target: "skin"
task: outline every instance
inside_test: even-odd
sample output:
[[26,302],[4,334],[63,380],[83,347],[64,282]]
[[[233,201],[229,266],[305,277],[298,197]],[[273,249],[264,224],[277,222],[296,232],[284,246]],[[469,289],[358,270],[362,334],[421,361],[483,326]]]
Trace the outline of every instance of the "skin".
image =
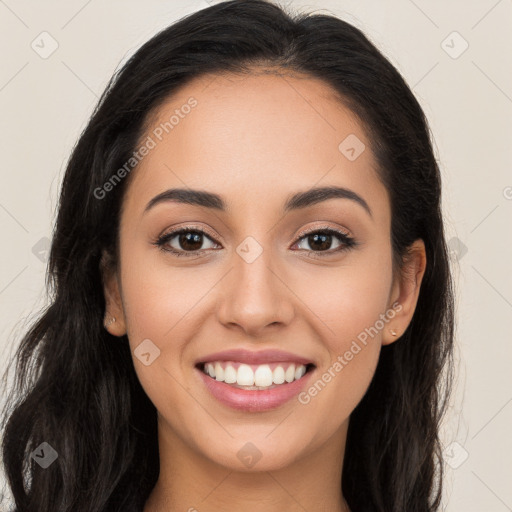
[[[390,241],[391,211],[387,192],[378,178],[370,141],[357,118],[334,95],[334,91],[321,80],[303,76],[255,73],[248,75],[203,76],[192,81],[157,110],[143,139],[193,96],[199,102],[134,169],[123,203],[120,231],[120,264],[114,272],[105,272],[106,318],[117,318],[107,329],[116,336],[127,334],[132,352],[147,338],[160,349],[160,356],[147,366],[134,356],[134,366],[142,386],[158,411],[158,430],[161,472],[143,512],[180,511],[349,511],[340,489],[349,415],[363,397],[374,374],[382,346],[397,341],[412,319],[426,265],[424,241],[416,241],[403,272],[393,279]],[[193,367],[200,356],[235,347],[256,351],[271,348],[283,349],[316,362],[316,381],[380,315],[391,309],[397,300],[401,308],[352,360],[306,405],[294,399],[271,412],[240,412],[227,407],[212,398]],[[291,194],[326,184],[347,187],[363,197],[372,210],[372,217],[353,200],[335,198],[283,215],[283,205]],[[214,236],[202,238],[202,255],[186,258],[163,252],[151,242],[167,231],[193,224]],[[198,189],[220,194],[229,206],[226,212],[175,202],[160,203],[144,214],[145,205],[157,194],[174,187]],[[326,226],[349,232],[360,245],[346,251],[334,251],[342,242],[333,236],[331,248],[323,252],[298,236],[301,229]],[[337,147],[350,134],[355,134],[367,147],[355,161],[348,160]],[[257,240],[264,252],[249,264],[235,250],[248,235]],[[261,453],[261,460],[248,469],[236,455],[250,441]],[[186,251],[176,236],[171,243],[176,250]]]

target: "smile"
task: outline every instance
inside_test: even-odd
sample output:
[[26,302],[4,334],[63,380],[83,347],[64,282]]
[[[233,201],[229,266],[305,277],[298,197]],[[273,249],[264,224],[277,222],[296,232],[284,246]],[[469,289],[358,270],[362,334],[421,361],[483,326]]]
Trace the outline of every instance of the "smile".
[[313,365],[296,364],[292,362],[280,363],[273,363],[257,365],[252,365],[231,361],[213,361],[204,364],[202,368],[203,372],[218,381],[223,382],[237,388],[252,390],[262,390],[271,389],[277,386],[293,382],[300,379],[306,372],[308,367],[312,367]]
[[232,361],[213,361],[206,363],[201,363],[195,366],[196,372],[209,394],[219,403],[232,409],[248,412],[260,412],[272,410],[282,406],[296,396],[305,388],[316,368],[314,364],[280,363],[272,363],[257,365],[253,365]]

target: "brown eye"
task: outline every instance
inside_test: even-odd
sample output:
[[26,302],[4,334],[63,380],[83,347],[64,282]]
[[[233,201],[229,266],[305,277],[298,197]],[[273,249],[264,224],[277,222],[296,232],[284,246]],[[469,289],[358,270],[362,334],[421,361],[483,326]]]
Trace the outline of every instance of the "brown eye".
[[215,246],[216,242],[201,229],[181,228],[181,229],[170,232],[161,236],[155,243],[155,244],[163,250],[174,254],[177,256],[197,256],[197,252],[212,248],[212,246],[207,247],[203,247],[204,242],[208,241]]
[[333,235],[321,233],[321,234],[316,233],[318,234],[309,235],[305,238],[312,249],[322,251],[330,249],[333,241]]
[[[304,247],[305,251],[319,253],[326,252],[330,254],[348,249],[356,245],[356,243],[353,238],[342,232],[329,228],[319,229],[309,232],[303,235],[297,245],[306,242],[310,249]],[[333,250],[333,239],[337,239],[338,241]]]
[[188,251],[192,251],[201,249],[202,241],[202,237],[203,235],[197,232],[189,232],[176,235],[178,241],[178,245],[183,249]]

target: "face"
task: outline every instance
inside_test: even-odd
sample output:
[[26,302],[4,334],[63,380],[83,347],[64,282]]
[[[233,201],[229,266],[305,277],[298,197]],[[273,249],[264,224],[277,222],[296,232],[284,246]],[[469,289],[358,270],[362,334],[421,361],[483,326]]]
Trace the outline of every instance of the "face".
[[[354,114],[339,101],[327,84],[314,78],[256,74],[249,76],[205,76],[192,82],[158,109],[142,139],[149,149],[131,176],[123,203],[120,230],[120,265],[105,289],[109,313],[117,317],[109,329],[115,335],[127,333],[138,378],[159,413],[159,427],[171,445],[184,447],[207,462],[238,470],[244,469],[241,455],[256,448],[261,458],[254,467],[261,471],[282,468],[307,457],[326,446],[342,446],[351,412],[362,398],[374,374],[382,345],[398,339],[412,317],[418,289],[392,277],[390,198],[379,178],[369,139]],[[258,368],[270,362],[271,380],[282,381],[281,365],[286,380],[272,389],[247,391],[221,381],[221,373],[233,375],[226,362],[231,360],[235,375],[242,380],[246,364],[265,381],[269,370]],[[262,361],[246,359],[240,352],[211,357],[221,362],[215,376],[206,375],[200,366],[215,353],[240,349],[263,357]],[[306,374],[299,378],[287,368],[300,359],[308,364]],[[315,188],[332,188],[330,193],[310,194]],[[216,196],[190,196],[192,190]],[[185,193],[163,193],[180,188]]]

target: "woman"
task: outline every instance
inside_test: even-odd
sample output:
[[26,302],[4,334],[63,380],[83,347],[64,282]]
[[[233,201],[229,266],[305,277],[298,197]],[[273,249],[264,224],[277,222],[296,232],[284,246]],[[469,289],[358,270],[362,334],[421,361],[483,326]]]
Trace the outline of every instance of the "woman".
[[439,510],[442,494],[442,463],[438,429],[450,388],[453,333],[453,292],[440,205],[441,181],[423,111],[400,75],[358,29],[330,15],[290,14],[270,2],[233,0],[196,12],[164,30],[141,47],[112,80],[70,158],[63,184],[49,264],[52,303],[23,339],[16,356],[16,381],[4,427],[3,460],[17,511],[250,511],[418,512]]

